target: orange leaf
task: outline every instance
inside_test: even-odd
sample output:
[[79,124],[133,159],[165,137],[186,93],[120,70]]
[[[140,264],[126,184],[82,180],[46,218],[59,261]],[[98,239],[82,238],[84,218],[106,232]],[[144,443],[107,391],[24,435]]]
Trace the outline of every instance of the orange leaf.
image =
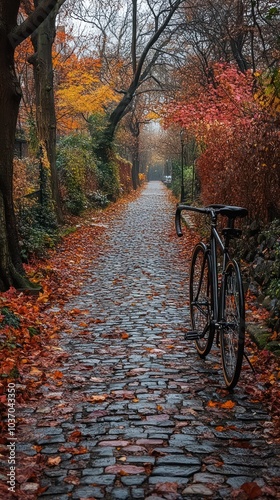
[[226,402],[221,404],[221,408],[232,409],[236,404],[236,403],[230,400],[229,400]]
[[33,448],[36,452],[37,450],[37,453],[41,453],[39,452],[41,451],[43,447],[39,445],[34,445]]
[[37,297],[37,302],[42,303],[47,303],[49,300],[49,294],[46,290],[44,293],[40,293],[38,299]]
[[68,450],[74,455],[80,455],[84,454],[88,452],[88,449],[85,447],[80,447],[76,448],[72,448],[71,450]]
[[262,491],[258,484],[254,482],[247,482],[242,485],[241,488],[248,496],[248,500],[251,500],[259,498],[262,495]]
[[52,458],[53,457],[48,458],[47,463],[47,464],[51,466],[55,466],[60,464],[62,460],[60,456],[56,457]]
[[271,340],[276,341],[278,337],[278,333],[275,331],[274,331],[271,337]]
[[207,406],[214,408],[218,408],[231,409],[236,405],[236,403],[230,400],[223,403],[222,403],[218,401],[214,401],[210,400],[207,404]]
[[212,407],[219,407],[219,402],[210,400],[209,402],[208,400],[207,406],[214,408]]
[[76,440],[80,439],[82,435],[81,431],[77,430],[73,431],[70,435],[70,440]]
[[30,375],[36,375],[40,376],[42,375],[42,371],[41,371],[35,367],[32,367],[30,371]]
[[94,403],[102,402],[106,400],[108,398],[108,394],[105,394],[101,395],[93,395],[88,398],[87,397],[87,401]]

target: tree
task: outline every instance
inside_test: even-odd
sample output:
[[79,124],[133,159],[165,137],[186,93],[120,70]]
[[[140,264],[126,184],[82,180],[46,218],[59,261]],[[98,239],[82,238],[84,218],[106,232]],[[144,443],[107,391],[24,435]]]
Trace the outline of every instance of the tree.
[[115,86],[116,90],[122,97],[109,114],[107,124],[104,130],[103,137],[97,148],[97,156],[105,163],[109,161],[112,144],[116,129],[120,121],[130,108],[132,101],[135,97],[140,86],[149,81],[153,86],[161,84],[156,77],[155,69],[165,56],[170,57],[167,48],[172,38],[179,28],[180,23],[178,18],[174,20],[175,13],[179,12],[179,8],[186,0],[170,0],[137,2],[137,0],[127,1],[120,2],[110,2],[110,8],[101,1],[92,4],[96,11],[92,12],[89,5],[85,4],[82,11],[83,2],[78,2],[76,14],[78,18],[93,24],[99,31],[98,43],[100,51],[99,55],[103,66],[104,79],[112,74],[112,66],[116,71]]
[[[34,48],[34,54],[29,58],[29,62],[33,65],[34,73],[36,104],[36,124],[38,141],[45,155],[50,168],[50,180],[52,197],[56,214],[59,222],[63,219],[62,215],[61,202],[59,191],[58,178],[56,167],[56,120],[54,87],[52,49],[56,33],[55,22],[59,9],[65,0],[57,0],[56,5],[45,20],[31,36],[32,43]],[[34,4],[35,8],[41,5],[44,0],[34,0]]]
[[74,128],[85,128],[88,124],[91,115],[97,114],[104,114],[108,105],[117,100],[117,96],[110,86],[102,83],[100,79],[101,64],[99,60],[91,57],[82,56],[78,57],[74,52],[68,57],[56,56],[55,63],[56,72],[59,80],[57,84],[56,97],[56,101],[58,124],[61,128],[60,120],[63,120],[64,130],[68,127],[68,131]]
[[28,37],[43,21],[56,6],[58,0],[44,0],[23,23],[17,26],[17,18],[20,4],[20,0],[2,0],[0,4],[0,142],[1,146],[0,151],[0,269],[0,289],[4,290],[12,286],[18,288],[31,286],[24,274],[21,258],[14,210],[12,189],[13,183],[13,158],[17,118],[21,96],[21,91],[15,70],[14,57],[15,47]]

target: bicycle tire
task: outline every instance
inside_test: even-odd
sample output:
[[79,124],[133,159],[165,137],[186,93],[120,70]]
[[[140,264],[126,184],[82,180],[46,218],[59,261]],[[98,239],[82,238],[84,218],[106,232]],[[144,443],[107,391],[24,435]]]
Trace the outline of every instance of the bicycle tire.
[[243,360],[245,336],[245,310],[243,286],[240,270],[237,262],[233,260],[228,262],[226,267],[224,279],[222,308],[223,312],[222,318],[226,325],[225,329],[222,327],[220,333],[220,345],[224,378],[228,389],[233,389],[236,385],[239,379]]
[[194,249],[191,263],[190,280],[190,310],[192,329],[198,333],[201,337],[195,340],[196,350],[203,359],[210,351],[213,343],[214,335],[214,330],[211,323],[212,315],[212,293],[211,270],[211,265],[207,249],[204,243],[198,243]]

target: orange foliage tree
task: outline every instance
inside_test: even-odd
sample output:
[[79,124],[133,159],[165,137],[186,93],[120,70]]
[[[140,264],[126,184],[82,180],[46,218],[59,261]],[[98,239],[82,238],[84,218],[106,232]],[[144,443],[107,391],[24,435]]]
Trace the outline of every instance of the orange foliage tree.
[[100,60],[90,56],[83,56],[73,50],[73,46],[75,39],[69,34],[62,31],[57,33],[57,39],[54,45],[53,56],[55,74],[56,92],[56,103],[58,126],[59,133],[65,133],[86,127],[90,115],[97,113],[105,113],[108,105],[116,100],[116,95],[109,84],[103,84],[100,77],[101,67]]

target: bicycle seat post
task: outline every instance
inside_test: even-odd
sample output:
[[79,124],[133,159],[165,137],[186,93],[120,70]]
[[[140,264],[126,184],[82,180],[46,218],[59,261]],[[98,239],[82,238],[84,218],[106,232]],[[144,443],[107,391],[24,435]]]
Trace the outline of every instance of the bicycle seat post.
[[234,231],[234,225],[235,219],[231,217],[228,217],[227,220],[227,227],[223,230],[222,234],[224,234],[225,240],[224,238],[225,245],[225,249],[228,250],[229,244],[230,239]]
[[216,227],[217,223],[217,214],[215,210],[213,209],[211,209],[211,227],[214,227],[212,228]]

